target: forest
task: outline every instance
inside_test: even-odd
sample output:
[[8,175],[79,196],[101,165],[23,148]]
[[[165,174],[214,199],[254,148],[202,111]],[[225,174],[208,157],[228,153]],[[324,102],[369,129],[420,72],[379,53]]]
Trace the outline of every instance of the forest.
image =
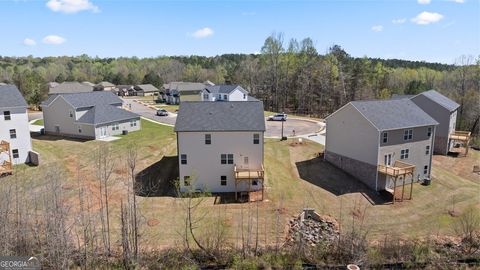
[[282,33],[275,33],[266,38],[259,54],[226,54],[212,57],[198,56],[163,56],[148,58],[127,57],[111,58],[92,57],[87,55],[54,57],[0,57],[0,81],[17,84],[29,103],[35,107],[46,98],[48,91],[47,82],[80,81],[100,82],[107,81],[117,84],[131,84],[150,83],[160,88],[163,83],[174,81],[186,81],[201,82],[209,80],[217,84],[240,84],[254,96],[263,101],[266,110],[321,117],[325,117],[350,101],[368,99],[388,99],[394,94],[414,94],[431,89],[435,89],[461,104],[458,114],[457,128],[471,131],[478,134],[480,86],[480,56],[460,56],[450,65],[438,63],[362,57],[352,57],[340,45],[333,45],[323,55],[316,49],[311,38],[285,41]]

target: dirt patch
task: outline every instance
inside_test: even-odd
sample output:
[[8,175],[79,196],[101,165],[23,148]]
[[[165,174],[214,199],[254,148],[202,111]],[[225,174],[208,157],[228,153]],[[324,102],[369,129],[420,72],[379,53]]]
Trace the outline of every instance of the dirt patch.
[[158,219],[151,219],[147,221],[147,225],[151,227],[158,225],[160,222]]
[[473,149],[470,149],[467,157],[460,155],[456,157],[452,156],[434,155],[432,162],[434,166],[441,167],[453,173],[454,174],[472,181],[480,182],[480,175],[474,172],[473,169],[475,165],[480,166],[480,152]]

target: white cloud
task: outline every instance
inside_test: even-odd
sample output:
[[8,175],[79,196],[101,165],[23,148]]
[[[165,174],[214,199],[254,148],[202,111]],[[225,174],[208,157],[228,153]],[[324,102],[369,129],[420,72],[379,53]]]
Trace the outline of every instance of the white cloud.
[[82,11],[90,10],[93,12],[99,12],[99,8],[93,4],[93,3],[88,0],[49,0],[46,4],[46,6],[55,12],[70,13],[76,13]]
[[213,35],[214,33],[214,32],[211,28],[207,27],[200,29],[196,31],[192,34],[193,37],[198,38],[205,38]]
[[466,1],[462,0],[449,0],[456,3],[463,3]]
[[383,26],[381,25],[374,25],[376,26],[372,26],[371,30],[375,32],[379,32],[383,31]]
[[34,46],[36,45],[36,41],[32,39],[28,38],[26,38],[23,40],[23,44],[27,46]]
[[59,45],[67,41],[66,40],[66,39],[60,36],[54,35],[49,35],[47,36],[42,39],[43,43],[48,44],[55,45]]
[[430,4],[431,0],[417,0],[418,4]]
[[437,22],[441,20],[444,16],[438,13],[424,12],[422,12],[415,17],[411,19],[411,21],[417,24],[422,25],[426,25],[428,24]]
[[401,24],[405,23],[407,19],[405,18],[399,18],[401,19],[396,19],[392,20],[392,23],[395,24]]

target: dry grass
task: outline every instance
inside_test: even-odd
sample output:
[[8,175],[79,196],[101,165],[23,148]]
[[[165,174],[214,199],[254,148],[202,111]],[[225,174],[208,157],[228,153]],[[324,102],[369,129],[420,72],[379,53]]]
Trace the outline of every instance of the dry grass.
[[[203,199],[198,215],[206,212],[203,229],[214,220],[222,219],[229,230],[229,241],[232,245],[239,244],[242,237],[242,229],[245,235],[250,221],[253,226],[253,231],[257,231],[256,212],[258,207],[258,217],[259,244],[273,244],[283,239],[286,221],[305,207],[313,207],[320,213],[334,216],[339,220],[344,230],[351,226],[352,215],[356,210],[366,208],[366,224],[372,239],[381,239],[387,234],[393,233],[410,237],[437,234],[451,234],[451,223],[456,219],[447,213],[453,208],[460,213],[467,207],[472,206],[479,208],[480,181],[479,176],[457,168],[462,165],[466,168],[478,161],[479,154],[472,150],[468,158],[434,157],[433,182],[431,186],[414,185],[414,201],[388,205],[371,205],[364,195],[369,192],[347,175],[330,166],[324,164],[316,157],[323,147],[307,140],[304,144],[291,144],[291,141],[265,140],[265,164],[267,181],[266,200],[260,203],[215,205],[212,197]],[[143,131],[133,132],[110,144],[117,158],[118,165],[111,182],[111,215],[114,243],[118,240],[120,201],[125,198],[125,186],[122,180],[126,171],[122,157],[129,145],[135,143],[139,150],[139,163],[137,171],[141,171],[162,159],[162,157],[174,155],[177,150],[173,128],[142,121]],[[93,150],[102,142],[90,141],[59,140],[53,137],[43,136],[33,139],[34,149],[41,153],[42,165],[38,167],[18,167],[25,170],[25,174],[33,175],[46,168],[48,164],[55,163],[61,164],[68,174],[63,186],[67,196],[66,203],[72,206],[71,216],[76,215],[78,210],[76,173],[77,163],[83,166],[82,173],[92,194],[98,194],[98,184],[95,178],[92,160]],[[144,248],[159,249],[182,242],[183,199],[171,197],[138,197],[140,211],[141,241]]]

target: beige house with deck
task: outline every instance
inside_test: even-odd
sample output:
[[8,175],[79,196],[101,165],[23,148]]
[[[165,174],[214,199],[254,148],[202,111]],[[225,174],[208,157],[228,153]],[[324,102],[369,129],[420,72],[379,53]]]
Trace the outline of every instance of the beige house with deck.
[[215,193],[234,192],[236,198],[246,195],[251,199],[251,192],[261,193],[263,200],[264,177],[263,161],[264,157],[264,142],[265,122],[262,102],[254,101],[234,102],[204,102],[200,101],[194,102],[185,101],[181,103],[175,126],[175,132],[177,133],[180,191],[198,190]]

